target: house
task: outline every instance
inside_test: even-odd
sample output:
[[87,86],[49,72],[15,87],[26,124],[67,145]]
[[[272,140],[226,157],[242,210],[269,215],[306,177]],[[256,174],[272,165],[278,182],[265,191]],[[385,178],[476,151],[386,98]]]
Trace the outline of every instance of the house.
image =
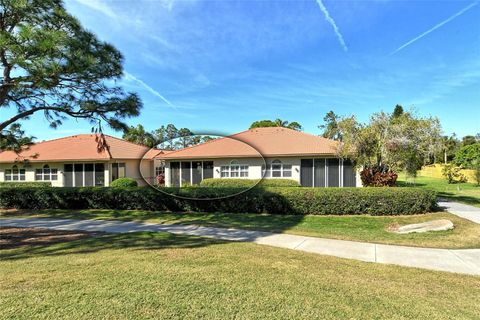
[[349,187],[360,186],[359,177],[350,161],[341,159],[336,156],[337,141],[281,127],[252,129],[197,145],[174,151],[152,149],[107,135],[83,134],[36,143],[18,154],[12,151],[0,152],[0,181],[49,181],[54,186],[64,187],[97,186],[109,186],[116,178],[127,177],[135,179],[139,185],[154,184],[159,175],[165,175],[165,185],[178,187],[199,184],[203,179],[212,178],[268,179],[273,178],[297,180],[302,186],[313,187]]
[[158,154],[155,158],[165,161],[165,186],[174,186],[195,185],[208,178],[231,178],[254,179],[269,178],[292,179],[298,181],[302,186],[313,187],[350,187],[361,186],[359,177],[350,161],[339,159],[336,155],[337,141],[281,127],[268,127],[251,129],[236,134],[168,153]]
[[95,186],[109,186],[112,181],[118,178],[127,177],[135,179],[139,185],[146,185],[146,180],[152,183],[156,175],[163,174],[163,167],[160,160],[155,160],[154,157],[167,151],[152,149],[107,135],[87,134],[81,134],[37,143],[18,153],[11,151],[0,152],[0,181],[46,181],[51,182],[52,186],[64,187]]

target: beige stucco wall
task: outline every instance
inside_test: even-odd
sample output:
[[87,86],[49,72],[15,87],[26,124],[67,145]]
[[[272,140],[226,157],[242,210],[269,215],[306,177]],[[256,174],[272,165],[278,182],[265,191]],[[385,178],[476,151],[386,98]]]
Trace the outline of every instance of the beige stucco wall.
[[[109,186],[111,182],[111,175],[112,163],[118,162],[119,163],[125,163],[126,169],[126,177],[130,177],[136,180],[142,186],[147,184],[143,177],[147,179],[153,177],[154,170],[153,165],[153,161],[147,160],[140,161],[140,160],[129,160],[117,160],[105,163],[105,186]],[[68,162],[55,162],[35,163],[31,163],[26,166],[21,164],[17,164],[18,167],[26,170],[25,174],[26,182],[35,182],[35,170],[38,168],[42,168],[45,164],[49,165],[51,169],[58,169],[58,179],[55,181],[51,181],[53,187],[64,187],[64,175],[63,171],[65,163],[82,163],[78,161],[74,162]],[[0,164],[0,181],[5,181],[5,169],[10,169],[15,164]],[[99,162],[85,161],[84,163],[97,163]]]
[[[220,166],[229,165],[232,160],[236,160],[240,165],[244,164],[249,166],[249,172],[248,177],[238,177],[245,179],[262,179],[262,167],[266,162],[269,163],[276,159],[280,160],[283,163],[292,165],[292,177],[285,177],[284,179],[292,179],[300,183],[300,167],[301,159],[308,159],[308,157],[278,157],[274,158],[241,158],[233,159],[229,158],[221,159],[196,159],[192,161],[214,161],[214,178],[221,178]],[[171,186],[170,162],[177,162],[177,160],[167,160],[165,167],[165,174],[166,186]],[[361,179],[357,171],[356,178],[356,184],[359,188],[361,185]],[[278,177],[264,177],[267,179],[273,178],[277,179],[283,179]]]

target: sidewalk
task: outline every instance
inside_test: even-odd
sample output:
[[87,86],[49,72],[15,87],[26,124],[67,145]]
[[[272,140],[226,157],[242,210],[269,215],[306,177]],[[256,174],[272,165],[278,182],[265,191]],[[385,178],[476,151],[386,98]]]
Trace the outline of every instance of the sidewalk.
[[474,275],[480,275],[480,249],[453,250],[445,249],[420,248],[329,239],[255,231],[185,225],[166,225],[150,223],[95,220],[52,219],[40,218],[8,218],[0,220],[0,226],[31,227],[47,228],[61,230],[101,231],[111,233],[121,233],[145,231],[164,232],[175,234],[209,237],[224,240],[249,242],[313,253],[363,261],[412,267]]
[[443,200],[438,201],[438,205],[443,208],[447,211],[462,218],[469,220],[475,223],[480,224],[480,208],[469,205]]

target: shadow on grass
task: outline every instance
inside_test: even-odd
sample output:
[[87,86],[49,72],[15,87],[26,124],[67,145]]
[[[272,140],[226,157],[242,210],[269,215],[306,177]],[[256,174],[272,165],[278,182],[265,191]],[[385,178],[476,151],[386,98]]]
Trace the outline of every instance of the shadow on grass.
[[2,216],[6,217],[11,216],[35,216],[48,218],[71,219],[78,220],[91,219],[145,222],[154,222],[160,224],[200,225],[210,227],[218,227],[244,229],[259,230],[281,233],[299,224],[305,220],[305,215],[279,215],[250,213],[224,213],[220,212],[214,213],[182,212],[170,212],[131,210],[96,209],[94,210],[42,210],[38,211],[26,210],[13,210],[6,212],[2,212]]
[[462,195],[457,195],[452,193],[446,192],[439,192],[438,194],[440,198],[443,198],[450,201],[456,201],[471,205],[480,206],[480,199],[475,197]]
[[227,243],[227,241],[189,236],[175,235],[163,232],[138,232],[134,233],[93,235],[92,237],[48,245],[31,245],[9,250],[4,249],[0,250],[0,261],[26,259],[39,256],[54,256],[72,254],[85,254],[99,252],[103,250],[118,250],[122,249],[135,250],[157,250],[177,248],[197,248],[212,245]]

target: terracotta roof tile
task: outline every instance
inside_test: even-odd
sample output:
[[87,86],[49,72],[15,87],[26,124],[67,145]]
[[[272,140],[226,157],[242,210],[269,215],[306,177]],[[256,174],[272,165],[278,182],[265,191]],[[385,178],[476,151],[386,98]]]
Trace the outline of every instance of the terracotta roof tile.
[[104,137],[109,149],[99,149],[97,140],[99,136],[94,134],[81,134],[57,139],[40,142],[32,145],[18,154],[12,151],[8,151],[0,152],[0,162],[10,162],[28,160],[32,162],[49,161],[84,161],[88,160],[103,161],[107,161],[111,159],[139,159],[143,157],[150,159],[162,152],[162,150],[150,148],[132,143],[121,139],[106,135]]
[[217,139],[198,145],[176,151],[166,154],[157,156],[158,158],[169,159],[193,158],[252,157],[258,157],[260,153],[264,157],[279,156],[316,155],[334,155],[338,142],[333,140],[281,127],[269,127],[252,129],[229,136]]

